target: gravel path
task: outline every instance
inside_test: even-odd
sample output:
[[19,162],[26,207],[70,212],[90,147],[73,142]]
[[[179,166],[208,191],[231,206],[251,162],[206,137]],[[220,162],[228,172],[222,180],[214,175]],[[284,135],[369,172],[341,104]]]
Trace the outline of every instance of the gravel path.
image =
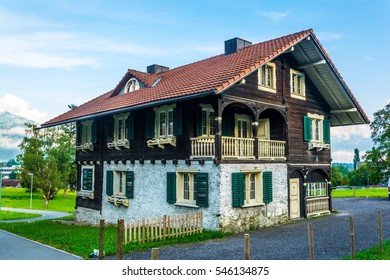
[[[323,217],[295,221],[290,224],[250,231],[251,259],[276,260],[309,260],[308,237],[308,224],[312,223],[314,232],[314,253],[315,259],[324,260],[334,260],[350,254],[350,217],[353,216],[355,227],[355,247],[357,251],[369,248],[378,244],[378,212],[382,210],[383,228],[383,240],[390,240],[390,202],[386,199],[346,198],[342,199],[333,199],[333,207],[338,213]],[[244,240],[243,233],[238,233],[226,239],[209,241],[193,244],[169,246],[160,248],[160,259],[171,260],[243,260]],[[123,259],[134,260],[150,259],[150,250],[124,254]]]
[[62,212],[51,211],[41,210],[25,209],[17,208],[13,208],[1,207],[1,210],[8,211],[38,214],[42,215],[42,216],[34,218],[21,219],[13,220],[0,220],[0,223],[4,223],[23,222],[30,222],[38,220],[55,219],[61,218],[64,217],[71,215],[70,213]]

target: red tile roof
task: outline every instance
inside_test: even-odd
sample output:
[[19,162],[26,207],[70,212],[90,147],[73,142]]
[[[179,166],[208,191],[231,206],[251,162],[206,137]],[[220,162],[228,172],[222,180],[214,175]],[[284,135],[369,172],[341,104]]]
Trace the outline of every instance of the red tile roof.
[[[235,53],[228,55],[221,54],[216,56],[156,74],[151,74],[133,70],[129,70],[118,84],[115,89],[100,96],[43,124],[43,127],[50,126],[73,121],[83,118],[91,117],[97,114],[109,113],[112,111],[125,110],[132,107],[153,104],[175,98],[185,97],[190,95],[203,93],[214,94],[219,93],[240,79],[266,62],[271,60],[310,35],[314,36],[313,31],[310,29],[249,46],[241,49]],[[131,76],[134,76],[143,82],[147,87],[130,93],[120,95],[116,95],[117,91],[124,86]],[[153,88],[152,85],[158,78],[162,78]]]

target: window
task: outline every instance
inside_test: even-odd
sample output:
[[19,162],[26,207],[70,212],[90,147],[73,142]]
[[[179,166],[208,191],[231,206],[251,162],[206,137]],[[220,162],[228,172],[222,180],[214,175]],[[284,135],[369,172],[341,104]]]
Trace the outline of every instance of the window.
[[176,147],[176,137],[174,136],[182,135],[182,111],[181,107],[176,107],[176,103],[172,105],[167,105],[155,108],[153,112],[147,113],[145,117],[146,129],[146,138],[148,139],[153,138],[147,141],[148,146],[151,147],[157,146],[164,149],[166,144],[170,144]]
[[134,171],[126,171],[108,170],[106,173],[106,193],[108,197],[108,201],[113,203],[116,205],[121,205],[128,206],[128,199],[134,198]]
[[291,81],[290,85],[291,91],[291,95],[292,97],[304,100],[306,99],[306,95],[305,90],[306,90],[305,85],[305,77],[304,73],[294,70],[291,69],[290,72],[290,81]]
[[121,147],[130,148],[130,140],[134,140],[134,117],[128,113],[124,113],[117,115],[113,116],[113,123],[109,124],[108,128],[111,132],[107,139],[107,147],[112,148],[121,149]]
[[83,165],[82,169],[81,186],[81,190],[84,191],[93,191],[94,182],[94,178],[93,174],[94,172],[94,168],[92,167],[84,167]]
[[259,89],[275,93],[276,91],[276,67],[274,63],[267,63],[259,68],[258,75],[258,83]]
[[138,80],[134,79],[136,78],[131,78],[127,83],[125,87],[125,93],[132,92],[139,89],[140,87]]
[[272,172],[264,172],[260,170],[253,170],[243,171],[239,173],[232,173],[232,199],[233,207],[242,207],[257,206],[272,202]]
[[197,136],[214,136],[215,134],[215,115],[214,110],[211,105],[207,104],[201,104],[197,112],[197,128],[196,126],[197,131],[196,132]]
[[198,207],[199,206],[208,207],[208,173],[202,173],[197,171],[193,171],[183,170],[184,171],[172,172],[167,172],[167,203],[174,204],[180,206]]
[[76,149],[78,150],[85,151],[89,151],[87,150],[93,151],[93,144],[96,143],[96,123],[92,120],[86,120],[88,121],[83,121],[78,124],[77,123],[76,140]]
[[241,138],[251,138],[252,133],[252,129],[250,116],[246,115],[242,115],[236,114],[235,116],[236,120],[236,124],[235,129],[236,127],[235,135],[236,137]]
[[330,147],[330,121],[323,116],[316,114],[310,114],[309,112],[308,116],[304,116],[304,141],[309,142],[309,149],[318,149],[316,150],[329,149]]
[[314,182],[312,183],[306,183],[306,197],[312,197],[323,196],[327,196],[327,182]]

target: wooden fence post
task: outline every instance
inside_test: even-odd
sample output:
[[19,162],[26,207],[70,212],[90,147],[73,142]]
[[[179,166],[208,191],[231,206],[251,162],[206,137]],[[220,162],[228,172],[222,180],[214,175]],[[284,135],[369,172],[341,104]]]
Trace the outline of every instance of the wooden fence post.
[[117,246],[116,259],[118,260],[122,260],[123,254],[123,243],[124,225],[124,221],[123,219],[119,219],[118,221],[117,228]]
[[382,233],[382,213],[383,212],[379,211],[378,220],[379,228],[378,232],[379,236],[379,250],[381,253],[383,249],[382,248],[382,240],[383,242]]
[[313,232],[313,228],[312,224],[308,224],[308,229],[309,245],[309,256],[310,260],[314,260],[314,241]]
[[353,217],[350,217],[350,229],[351,245],[351,259],[354,260],[355,258],[355,245],[354,228],[354,224]]
[[104,256],[104,234],[105,220],[103,219],[101,219],[100,222],[99,240],[99,259],[102,260]]
[[159,248],[152,248],[151,255],[151,260],[158,260],[159,258]]
[[244,243],[245,247],[244,245],[244,254],[245,260],[250,260],[250,236],[249,234],[245,234],[244,237]]

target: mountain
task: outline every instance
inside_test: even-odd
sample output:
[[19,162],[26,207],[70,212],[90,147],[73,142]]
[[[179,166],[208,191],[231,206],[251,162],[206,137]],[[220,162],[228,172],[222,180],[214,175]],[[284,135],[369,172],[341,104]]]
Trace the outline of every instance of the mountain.
[[31,120],[12,114],[8,112],[1,112],[0,115],[0,161],[7,161],[10,159],[15,159],[16,155],[20,153],[20,149],[18,146],[22,141],[25,136],[25,124],[26,122],[37,124],[37,123]]

